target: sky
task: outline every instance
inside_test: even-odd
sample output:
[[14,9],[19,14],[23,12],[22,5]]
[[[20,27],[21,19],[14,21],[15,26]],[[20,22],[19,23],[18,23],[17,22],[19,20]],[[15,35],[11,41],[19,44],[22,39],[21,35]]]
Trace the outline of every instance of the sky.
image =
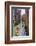
[[21,17],[24,13],[25,15],[25,9],[21,9]]
[[21,17],[24,13],[25,15],[25,9],[19,9],[17,10],[21,10]]

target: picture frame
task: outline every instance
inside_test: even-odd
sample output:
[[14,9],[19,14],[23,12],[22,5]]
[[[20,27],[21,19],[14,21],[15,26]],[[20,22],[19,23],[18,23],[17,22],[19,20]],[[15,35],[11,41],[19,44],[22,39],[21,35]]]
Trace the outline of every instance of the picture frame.
[[[13,2],[13,1],[7,1],[5,2],[5,44],[16,44],[16,43],[32,43],[33,42],[34,43],[35,42],[35,3],[34,2],[32,3],[32,2]],[[17,28],[19,24],[19,23],[23,23],[23,20],[26,23],[27,26],[25,26],[25,30],[26,30],[25,34],[22,32],[23,26],[22,26],[23,24],[20,24],[19,28]],[[15,32],[21,31],[22,33],[20,33],[18,34],[18,33],[17,34]],[[11,25],[15,25],[16,24],[16,26],[11,26]],[[17,23],[15,23],[15,20],[16,20]],[[17,16],[20,16],[19,18]],[[28,16],[27,18],[26,16]],[[14,19],[15,17],[16,19]],[[27,29],[26,27],[28,27]],[[13,31],[11,32],[11,30]],[[15,31],[18,30],[18,31]],[[23,18],[21,19],[21,18]],[[19,29],[19,28],[21,28]],[[30,32],[28,33],[28,32]],[[17,9],[17,10],[16,9]],[[29,10],[28,10],[29,9]],[[16,10],[16,11],[15,10]],[[15,12],[14,11],[15,11]],[[21,16],[20,15],[21,15]],[[13,16],[14,16],[14,17]],[[16,17],[15,16],[16,16]],[[22,17],[21,16],[22,16]],[[13,19],[12,19],[13,18]],[[18,18],[18,19],[17,18]],[[21,21],[22,21],[22,22]],[[25,24],[24,25],[25,25]],[[17,28],[17,29],[16,29]],[[16,30],[15,30],[16,29]],[[21,34],[21,35],[20,35]],[[23,34],[23,35],[22,35]]]

